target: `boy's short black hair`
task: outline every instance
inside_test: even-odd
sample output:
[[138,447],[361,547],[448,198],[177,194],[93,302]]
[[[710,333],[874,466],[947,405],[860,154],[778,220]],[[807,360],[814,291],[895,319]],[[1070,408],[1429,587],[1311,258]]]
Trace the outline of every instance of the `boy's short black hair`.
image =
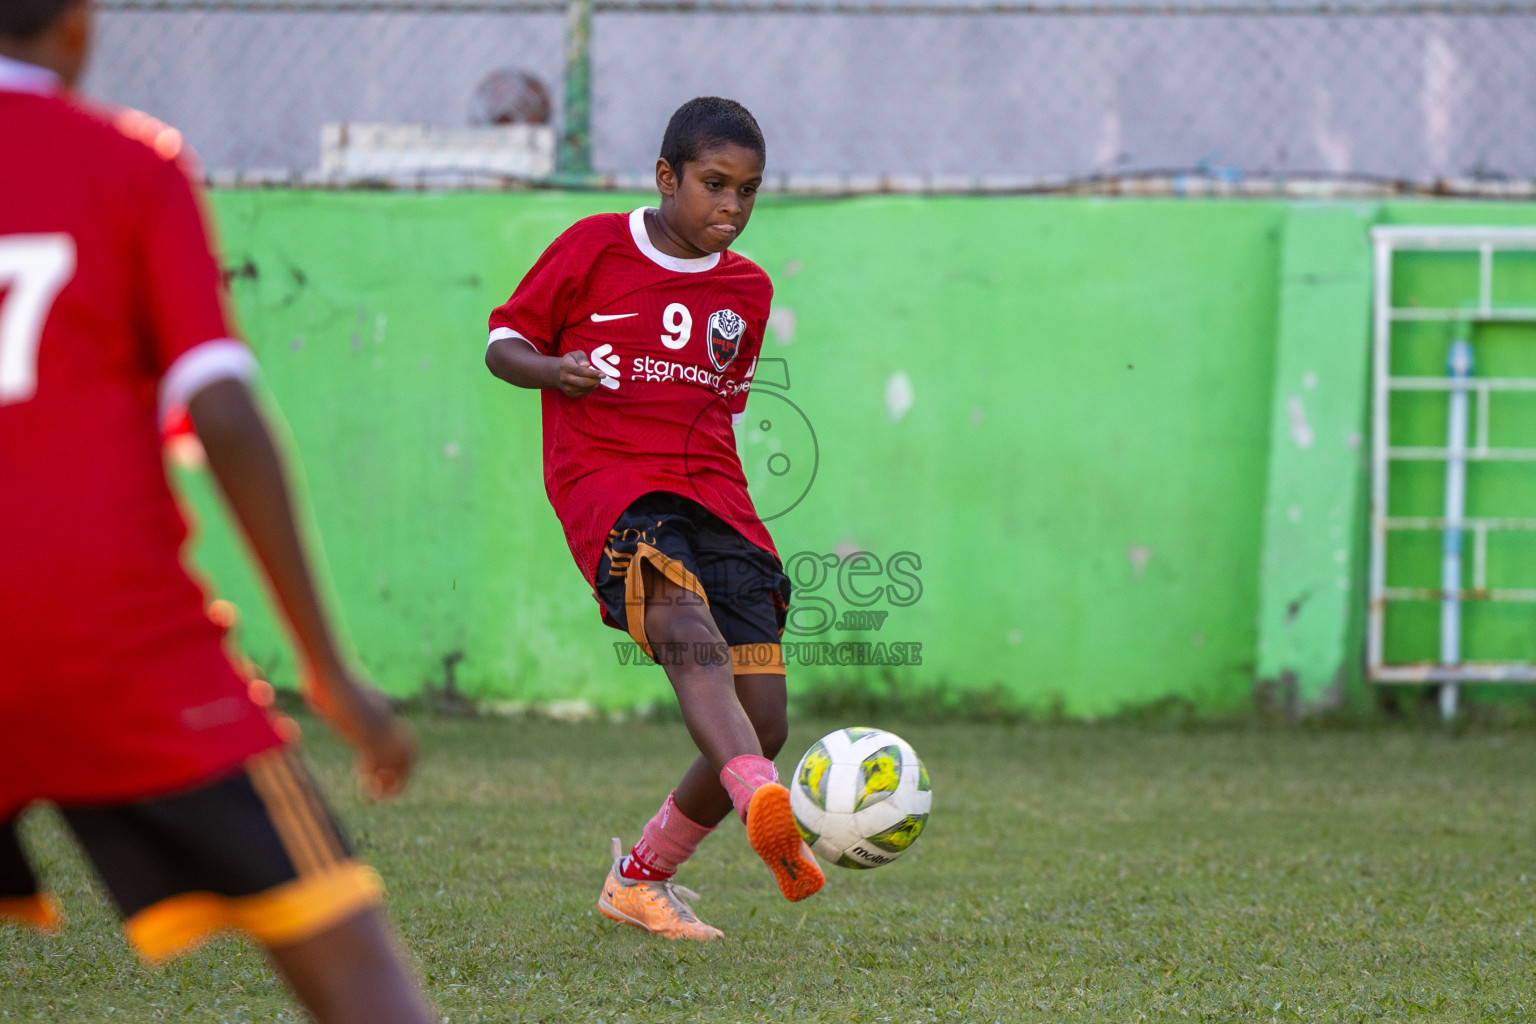
[[0,36],[17,40],[28,40],[44,33],[66,10],[87,0],[0,0]]
[[753,151],[766,162],[766,148],[762,132],[752,114],[740,104],[732,100],[712,96],[695,98],[680,106],[670,119],[662,141],[660,156],[681,176],[684,164],[723,144],[735,144]]

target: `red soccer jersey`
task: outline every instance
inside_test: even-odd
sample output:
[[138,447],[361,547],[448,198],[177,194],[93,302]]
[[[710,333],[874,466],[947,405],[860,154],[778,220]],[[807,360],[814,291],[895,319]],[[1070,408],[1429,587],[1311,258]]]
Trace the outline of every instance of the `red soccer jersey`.
[[773,287],[766,273],[749,259],[729,251],[693,260],[664,255],[650,242],[641,208],[628,215],[602,214],[580,220],[551,244],[507,301],[490,315],[490,340],[521,338],[546,355],[559,356],[579,349],[606,375],[601,387],[576,400],[553,388],[542,393],[544,471],[547,493],[565,531],[572,554],[589,583],[593,582],[606,535],[627,505],[649,491],[668,491],[694,499],[737,529],[749,541],[776,554],[771,538],[752,505],[735,445],[733,421],[743,413],[769,313]]
[[122,133],[102,116],[55,92],[43,70],[0,58],[0,132],[8,151],[0,165],[0,822],[33,798],[69,803],[107,802],[154,795],[196,783],[281,740],[222,651],[222,632],[203,614],[204,597],[179,560],[186,530],[165,479],[156,405],[185,399],[210,380],[246,373],[251,355],[235,341],[223,307],[221,282],[193,187],[171,152],[178,137],[161,136],[161,152]]

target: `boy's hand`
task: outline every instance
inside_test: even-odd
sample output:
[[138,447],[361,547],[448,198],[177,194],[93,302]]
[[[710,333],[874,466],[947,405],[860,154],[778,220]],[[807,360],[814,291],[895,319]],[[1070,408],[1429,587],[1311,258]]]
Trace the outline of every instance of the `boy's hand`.
[[558,374],[556,386],[566,395],[573,398],[581,398],[591,393],[598,386],[604,375],[589,362],[585,353],[581,351],[571,351],[561,358],[558,365]]
[[568,397],[579,399],[591,394],[604,380],[605,374],[593,364],[584,351],[571,351],[562,356],[551,356],[542,353],[531,344],[519,338],[502,338],[491,342],[486,351],[486,366],[495,376],[516,386],[531,389],[556,388]]
[[344,668],[315,673],[305,691],[310,704],[343,738],[356,751],[356,768],[360,785],[366,795],[375,799],[391,798],[403,791],[416,757],[416,743],[405,723],[394,713],[385,694],[357,679]]

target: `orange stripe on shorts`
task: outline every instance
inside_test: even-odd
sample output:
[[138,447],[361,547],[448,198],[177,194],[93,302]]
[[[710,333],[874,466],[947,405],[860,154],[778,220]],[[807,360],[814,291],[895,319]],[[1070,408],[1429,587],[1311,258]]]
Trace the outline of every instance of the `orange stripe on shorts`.
[[246,769],[254,787],[263,804],[287,854],[299,875],[315,874],[319,869],[320,853],[315,838],[295,812],[293,793],[278,776],[277,765],[279,755],[260,755],[247,762]]

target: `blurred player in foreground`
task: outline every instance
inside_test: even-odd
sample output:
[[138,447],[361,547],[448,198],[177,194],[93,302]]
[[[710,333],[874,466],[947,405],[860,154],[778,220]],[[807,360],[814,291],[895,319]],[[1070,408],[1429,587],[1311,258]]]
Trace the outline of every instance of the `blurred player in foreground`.
[[299,760],[224,654],[221,631],[204,615],[202,595],[179,562],[185,529],[166,481],[157,418],[185,405],[207,452],[207,460],[268,577],[304,657],[308,697],[357,751],[361,779],[379,797],[400,791],[412,766],[413,742],[380,694],[356,678],[341,655],[311,578],[278,453],[245,382],[255,364],[226,317],[220,279],[193,186],[177,161],[179,136],[162,129],[146,141],[131,138],[68,94],[85,61],[93,22],[88,0],[0,0],[0,385],[0,868],[0,917],[56,928],[59,908],[40,891],[18,839],[16,819],[34,800],[56,803],[125,916],[125,934],[148,962],[165,960],[223,929],[243,930],[263,944],[304,1005],[322,1022],[426,1022],[431,1017],[378,909],[381,888],[374,872],[354,860]]
[[661,207],[583,218],[552,243],[505,303],[491,314],[486,364],[495,375],[519,387],[542,389],[545,488],[607,624],[627,631],[645,652],[664,666],[699,754],[626,857],[613,839],[614,862],[598,904],[606,916],[672,939],[715,939],[723,933],[698,919],[671,877],[734,807],[745,823],[749,843],[773,871],[786,899],[800,900],[820,890],[825,878],[799,833],[772,760],[788,736],[785,673],[780,641],[791,591],[771,539],[754,509],[735,447],[733,420],[743,414],[773,295],[765,271],[729,249],[747,226],[765,167],[765,145],[755,118],[733,101],[706,96],[679,107],[666,129],[656,170]]

